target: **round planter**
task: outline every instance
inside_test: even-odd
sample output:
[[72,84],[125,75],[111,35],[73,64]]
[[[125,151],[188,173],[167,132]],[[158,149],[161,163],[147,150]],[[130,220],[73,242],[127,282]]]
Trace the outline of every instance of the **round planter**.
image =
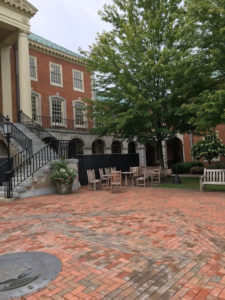
[[62,194],[62,195],[66,194],[70,194],[72,191],[72,189],[73,183],[67,184],[60,182],[55,182],[56,190],[58,194]]

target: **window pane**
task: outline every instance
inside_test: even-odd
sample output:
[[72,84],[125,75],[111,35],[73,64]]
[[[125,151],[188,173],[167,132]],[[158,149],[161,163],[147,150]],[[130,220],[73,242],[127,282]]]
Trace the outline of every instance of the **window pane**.
[[83,73],[79,71],[75,70],[73,71],[74,77],[74,88],[76,89],[83,90]]
[[81,126],[85,126],[85,119],[86,109],[85,104],[78,102],[76,104],[75,102],[75,106],[74,115],[75,125]]
[[37,121],[38,109],[38,99],[36,95],[32,95],[31,97],[32,105],[32,119],[35,121]]
[[51,64],[50,70],[51,74],[51,82],[54,83],[61,85],[62,84],[61,75],[61,66],[59,66],[61,65]]
[[36,61],[34,57],[30,57],[30,77],[36,79]]
[[52,102],[52,123],[57,123],[62,124],[62,101],[57,99],[53,99]]

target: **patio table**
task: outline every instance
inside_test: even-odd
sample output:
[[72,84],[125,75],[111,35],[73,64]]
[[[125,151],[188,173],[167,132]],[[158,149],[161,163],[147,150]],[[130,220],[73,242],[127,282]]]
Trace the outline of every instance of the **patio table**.
[[122,172],[120,173],[125,176],[125,186],[128,186],[128,176],[132,176],[135,172],[127,171]]

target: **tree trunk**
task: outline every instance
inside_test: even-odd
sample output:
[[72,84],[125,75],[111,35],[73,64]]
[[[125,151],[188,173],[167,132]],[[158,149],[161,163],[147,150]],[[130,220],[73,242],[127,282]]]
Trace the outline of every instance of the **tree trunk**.
[[163,154],[162,145],[162,141],[160,140],[158,141],[157,142],[157,147],[158,155],[161,167],[164,168],[164,161]]

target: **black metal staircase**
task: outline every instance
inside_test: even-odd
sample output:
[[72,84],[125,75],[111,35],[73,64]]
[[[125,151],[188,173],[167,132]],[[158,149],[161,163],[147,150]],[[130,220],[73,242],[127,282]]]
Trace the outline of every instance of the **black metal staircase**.
[[[32,154],[32,140],[30,139],[20,130],[12,123],[11,122],[12,126],[12,134],[11,138],[12,138],[21,146],[23,150],[25,150],[30,154]],[[0,127],[3,134],[3,125],[7,120],[7,118],[1,114],[0,115]]]
[[20,120],[21,124],[25,125],[31,131],[41,140],[47,144],[42,149],[35,153],[26,152],[26,156],[23,150],[17,154],[14,158],[17,163],[13,165],[12,169],[5,173],[7,179],[4,184],[5,197],[9,198],[13,197],[13,190],[23,182],[48,163],[53,160],[63,158],[61,157],[68,158],[68,141],[62,140],[58,140],[50,133],[36,122],[20,111]]

